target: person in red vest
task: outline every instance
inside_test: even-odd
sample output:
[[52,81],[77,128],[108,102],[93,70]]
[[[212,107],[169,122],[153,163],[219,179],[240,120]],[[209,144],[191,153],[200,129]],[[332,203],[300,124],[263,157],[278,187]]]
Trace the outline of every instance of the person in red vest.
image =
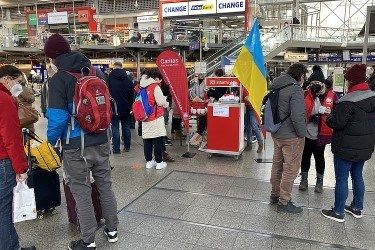
[[332,90],[332,83],[328,81],[326,83],[323,73],[319,67],[320,70],[315,70],[309,78],[308,88],[305,93],[305,105],[307,124],[307,135],[305,139],[305,143],[301,165],[301,181],[299,186],[299,190],[304,191],[308,189],[308,174],[311,163],[311,156],[314,155],[317,175],[315,190],[315,192],[320,193],[323,191],[323,180],[325,168],[325,160],[324,158],[325,146],[331,142],[333,130],[327,126],[326,122],[327,116],[333,108],[334,103],[337,98],[335,94]]

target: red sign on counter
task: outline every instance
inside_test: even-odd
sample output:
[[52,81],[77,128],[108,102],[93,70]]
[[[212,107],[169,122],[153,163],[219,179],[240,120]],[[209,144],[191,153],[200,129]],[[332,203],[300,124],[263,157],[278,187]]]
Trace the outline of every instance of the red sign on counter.
[[240,81],[235,77],[206,77],[205,80],[206,86],[209,87],[240,87]]

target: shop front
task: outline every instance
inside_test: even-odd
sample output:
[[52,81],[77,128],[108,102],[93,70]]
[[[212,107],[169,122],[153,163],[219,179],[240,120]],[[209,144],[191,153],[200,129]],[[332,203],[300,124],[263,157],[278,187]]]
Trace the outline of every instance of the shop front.
[[[89,34],[97,32],[97,24],[94,18],[95,10],[90,7],[80,7],[74,9],[70,8],[54,10],[39,10],[36,12],[32,12],[28,13],[28,37],[36,37],[37,33],[44,42],[50,33],[58,33],[67,35],[67,38],[73,42],[74,38],[73,34]],[[84,39],[84,36],[78,38],[80,39]]]
[[164,34],[163,38],[165,42],[176,41],[193,41],[199,39],[200,32],[202,35],[202,41],[206,43],[217,43],[215,44],[229,43],[234,40],[248,30],[249,26],[249,18],[250,7],[249,0],[215,0],[193,1],[178,1],[167,0],[161,1],[159,13],[160,19],[160,28]]

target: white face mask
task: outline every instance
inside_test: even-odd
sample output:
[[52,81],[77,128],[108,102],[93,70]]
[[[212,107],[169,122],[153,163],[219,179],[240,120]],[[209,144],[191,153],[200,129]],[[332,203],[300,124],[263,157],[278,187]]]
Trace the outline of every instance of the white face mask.
[[22,93],[23,89],[22,90],[22,85],[18,83],[17,83],[11,87],[10,87],[9,83],[8,85],[10,89],[9,90],[11,93],[13,97],[17,97]]

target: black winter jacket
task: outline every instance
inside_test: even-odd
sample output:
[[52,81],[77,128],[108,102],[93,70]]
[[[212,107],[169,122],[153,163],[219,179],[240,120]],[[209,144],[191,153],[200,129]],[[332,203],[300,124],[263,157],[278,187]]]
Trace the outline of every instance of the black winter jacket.
[[338,100],[334,109],[334,113],[327,118],[327,125],[333,129],[332,150],[333,154],[343,159],[354,162],[365,161],[370,159],[374,151],[375,139],[375,92],[369,90],[365,91],[355,91],[346,95]]
[[126,73],[126,71],[122,69],[114,69],[109,75],[108,80],[108,84],[111,96],[115,100],[117,107],[117,113],[120,118],[125,118],[129,116],[131,110],[134,97],[134,92],[132,80],[130,78]]

